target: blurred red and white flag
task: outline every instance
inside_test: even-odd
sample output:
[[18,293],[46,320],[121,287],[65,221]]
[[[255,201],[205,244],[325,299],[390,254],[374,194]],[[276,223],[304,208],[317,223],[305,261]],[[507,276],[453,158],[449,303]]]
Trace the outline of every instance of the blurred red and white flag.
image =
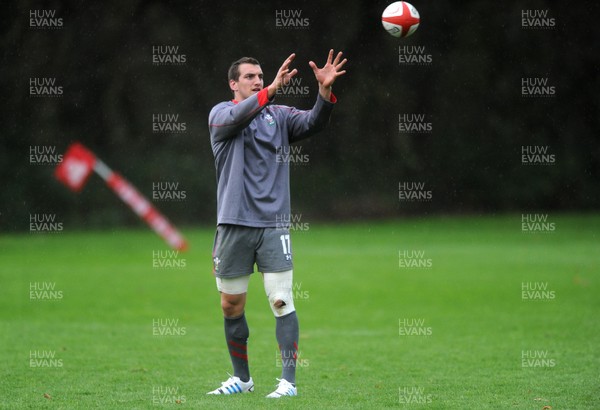
[[80,192],[87,181],[93,170],[96,162],[96,158],[94,154],[79,143],[76,142],[71,145],[63,157],[63,161],[55,168],[55,175],[58,180],[62,182],[75,192]]
[[80,192],[93,170],[97,173],[116,194],[143,220],[174,249],[187,250],[187,242],[174,226],[130,183],[117,173],[113,171],[89,150],[76,141],[67,150],[62,161],[55,170],[55,177],[74,191]]
[[[142,219],[160,236],[173,248],[179,250],[187,250],[187,244],[185,240],[179,232],[145,197],[136,190],[134,186],[116,172],[110,172],[107,176],[106,181],[108,186]],[[103,172],[97,167],[98,173],[102,176]],[[106,167],[103,163],[99,162],[102,166]]]

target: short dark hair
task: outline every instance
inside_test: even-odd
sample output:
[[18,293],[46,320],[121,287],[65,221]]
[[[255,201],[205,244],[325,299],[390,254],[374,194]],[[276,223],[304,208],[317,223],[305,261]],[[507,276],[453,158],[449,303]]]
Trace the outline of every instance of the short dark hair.
[[238,81],[240,76],[239,67],[240,64],[247,64],[260,65],[260,63],[255,58],[249,57],[243,57],[232,63],[228,71],[228,80],[231,80]]

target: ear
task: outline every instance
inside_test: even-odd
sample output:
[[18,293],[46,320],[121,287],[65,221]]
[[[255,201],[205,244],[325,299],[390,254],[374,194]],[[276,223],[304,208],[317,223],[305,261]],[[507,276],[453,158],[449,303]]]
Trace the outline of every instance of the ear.
[[230,79],[229,81],[229,85],[232,92],[238,91],[238,82],[234,80]]

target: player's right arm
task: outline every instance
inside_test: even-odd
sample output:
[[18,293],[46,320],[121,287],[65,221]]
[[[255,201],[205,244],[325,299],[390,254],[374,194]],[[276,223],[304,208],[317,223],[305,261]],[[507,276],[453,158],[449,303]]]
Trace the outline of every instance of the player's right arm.
[[249,124],[252,120],[275,96],[277,90],[289,83],[290,79],[299,72],[295,69],[291,70],[289,67],[296,55],[293,52],[283,63],[279,69],[273,82],[267,87],[255,94],[234,105],[230,102],[219,104],[212,109],[209,115],[209,128],[212,142],[220,142],[234,137]]
[[290,80],[298,73],[297,69],[290,70],[289,66],[295,58],[295,53],[292,53],[283,63],[279,69],[272,83],[267,87],[268,91],[268,95],[269,99],[273,99],[275,96],[278,90],[284,86],[289,84]]
[[238,103],[228,102],[224,102],[217,105],[212,109],[209,115],[209,129],[212,142],[219,142],[234,137],[248,125],[269,102],[268,91],[266,88]]

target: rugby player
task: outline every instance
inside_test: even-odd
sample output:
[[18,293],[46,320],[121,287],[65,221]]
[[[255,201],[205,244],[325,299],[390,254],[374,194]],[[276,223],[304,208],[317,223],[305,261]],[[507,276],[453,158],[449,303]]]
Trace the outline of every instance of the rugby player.
[[289,68],[296,55],[292,53],[280,67],[272,83],[265,88],[261,66],[255,58],[245,57],[234,62],[228,70],[229,87],[233,93],[233,100],[217,104],[209,113],[209,129],[217,176],[217,226],[213,248],[213,270],[224,316],[225,339],[233,367],[233,375],[209,394],[231,394],[252,392],[255,385],[250,375],[247,350],[249,330],[244,311],[249,280],[255,265],[262,274],[266,294],[275,319],[275,332],[282,359],[282,371],[276,390],[266,397],[273,398],[297,395],[295,375],[299,333],[299,327],[292,294],[293,270],[289,224],[282,226],[281,221],[290,221],[289,161],[277,153],[289,152],[289,146],[322,130],[327,124],[336,99],[332,92],[332,86],[338,77],[344,74],[343,66],[347,61],[340,52],[334,57],[334,51],[330,49],[325,65],[320,69],[313,61],[309,62],[318,83],[319,90],[316,102],[311,110],[299,110],[293,107],[272,104],[277,91],[288,84],[299,70]]

